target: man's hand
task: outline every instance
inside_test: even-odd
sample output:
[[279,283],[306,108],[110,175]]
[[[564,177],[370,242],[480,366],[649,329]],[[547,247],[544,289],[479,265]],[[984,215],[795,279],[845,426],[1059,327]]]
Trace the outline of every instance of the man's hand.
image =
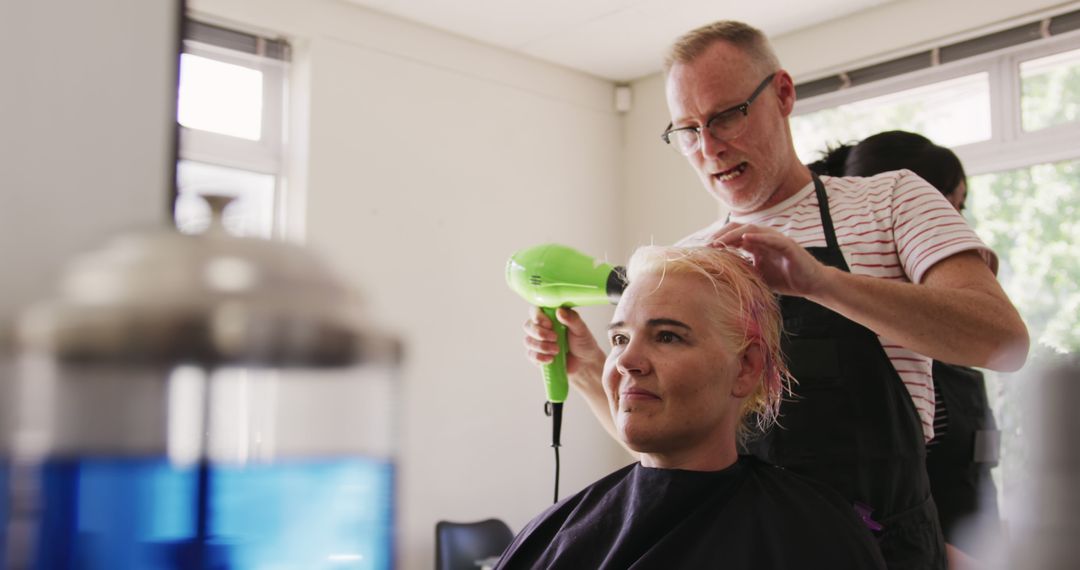
[[1013,372],[1024,364],[1030,342],[1025,325],[983,260],[973,251],[961,252],[938,262],[925,273],[921,284],[904,283],[851,274],[823,265],[794,241],[772,229],[747,224],[729,223],[719,226],[715,224],[683,240],[683,245],[699,245],[737,247],[750,254],[757,270],[769,286],[778,293],[803,297],[837,312],[888,339],[929,357],[952,363]]
[[801,246],[790,238],[771,228],[739,223],[728,223],[715,230],[711,235],[703,235],[696,238],[705,244],[714,247],[732,247],[742,249],[751,256],[755,268],[769,286],[777,293],[805,297],[811,296],[821,289],[827,274],[827,268],[819,262]]
[[719,220],[702,229],[695,232],[683,238],[674,244],[677,247],[704,247],[712,245],[716,240],[717,236],[721,234],[725,228],[734,225],[726,222],[723,220]]

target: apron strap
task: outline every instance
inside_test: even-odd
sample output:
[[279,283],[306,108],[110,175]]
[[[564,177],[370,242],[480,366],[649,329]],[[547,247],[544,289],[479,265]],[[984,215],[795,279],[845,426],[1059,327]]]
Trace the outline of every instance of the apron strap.
[[[827,246],[831,249],[839,251],[839,246],[835,234],[828,203],[828,197],[824,185],[816,173],[811,173],[817,198],[819,203],[819,211]],[[843,268],[847,271],[847,266]]]

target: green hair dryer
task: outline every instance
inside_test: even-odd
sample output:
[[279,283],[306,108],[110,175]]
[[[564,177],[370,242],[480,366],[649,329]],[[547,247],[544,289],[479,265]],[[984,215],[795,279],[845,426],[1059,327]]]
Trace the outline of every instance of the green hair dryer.
[[552,446],[555,452],[555,478],[554,501],[558,502],[559,456],[563,403],[568,395],[568,380],[566,367],[567,347],[567,329],[556,317],[556,308],[601,304],[617,301],[626,287],[625,270],[596,260],[571,248],[556,244],[545,244],[521,250],[511,256],[506,267],[506,279],[510,288],[530,303],[541,308],[550,320],[557,335],[559,351],[555,359],[542,367],[547,397],[545,411],[552,419]]
[[558,307],[594,305],[617,302],[625,287],[625,272],[623,268],[604,263],[571,248],[556,244],[545,244],[521,250],[511,256],[506,267],[506,279],[510,288],[530,303],[541,308],[551,321],[558,337],[559,353],[552,362],[542,367],[548,401],[552,403],[561,403],[566,400],[568,389],[566,366],[567,343],[565,326],[558,321],[555,314]]

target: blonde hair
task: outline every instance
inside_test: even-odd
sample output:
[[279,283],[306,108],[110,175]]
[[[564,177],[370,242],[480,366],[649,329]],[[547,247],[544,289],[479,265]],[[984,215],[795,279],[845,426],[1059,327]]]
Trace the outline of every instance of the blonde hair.
[[715,43],[724,42],[741,49],[759,69],[763,75],[780,69],[779,61],[765,34],[758,29],[739,21],[723,20],[694,29],[677,39],[669,50],[663,68],[665,76],[676,63],[687,64],[694,60]]
[[717,301],[709,309],[719,327],[735,349],[736,354],[740,354],[754,343],[759,343],[763,356],[762,378],[741,405],[737,434],[741,442],[753,431],[763,432],[777,423],[780,405],[785,393],[790,394],[793,380],[781,353],[782,322],[777,298],[755,271],[748,259],[732,248],[644,246],[637,249],[628,263],[628,279],[630,283],[644,275],[691,274],[703,275],[712,285],[717,295]]

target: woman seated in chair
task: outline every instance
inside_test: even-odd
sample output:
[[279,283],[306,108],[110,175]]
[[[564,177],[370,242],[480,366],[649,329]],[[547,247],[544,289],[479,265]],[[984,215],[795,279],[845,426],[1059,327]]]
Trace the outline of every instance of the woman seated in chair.
[[762,569],[795,568],[868,569],[885,567],[872,535],[850,506],[827,487],[737,453],[737,440],[776,422],[779,403],[789,387],[789,376],[780,353],[780,318],[775,297],[744,258],[731,249],[647,247],[637,250],[629,264],[629,284],[616,309],[608,334],[612,348],[603,371],[604,388],[619,438],[640,460],[611,474],[549,508],[524,529],[505,552],[497,568],[693,568]]

